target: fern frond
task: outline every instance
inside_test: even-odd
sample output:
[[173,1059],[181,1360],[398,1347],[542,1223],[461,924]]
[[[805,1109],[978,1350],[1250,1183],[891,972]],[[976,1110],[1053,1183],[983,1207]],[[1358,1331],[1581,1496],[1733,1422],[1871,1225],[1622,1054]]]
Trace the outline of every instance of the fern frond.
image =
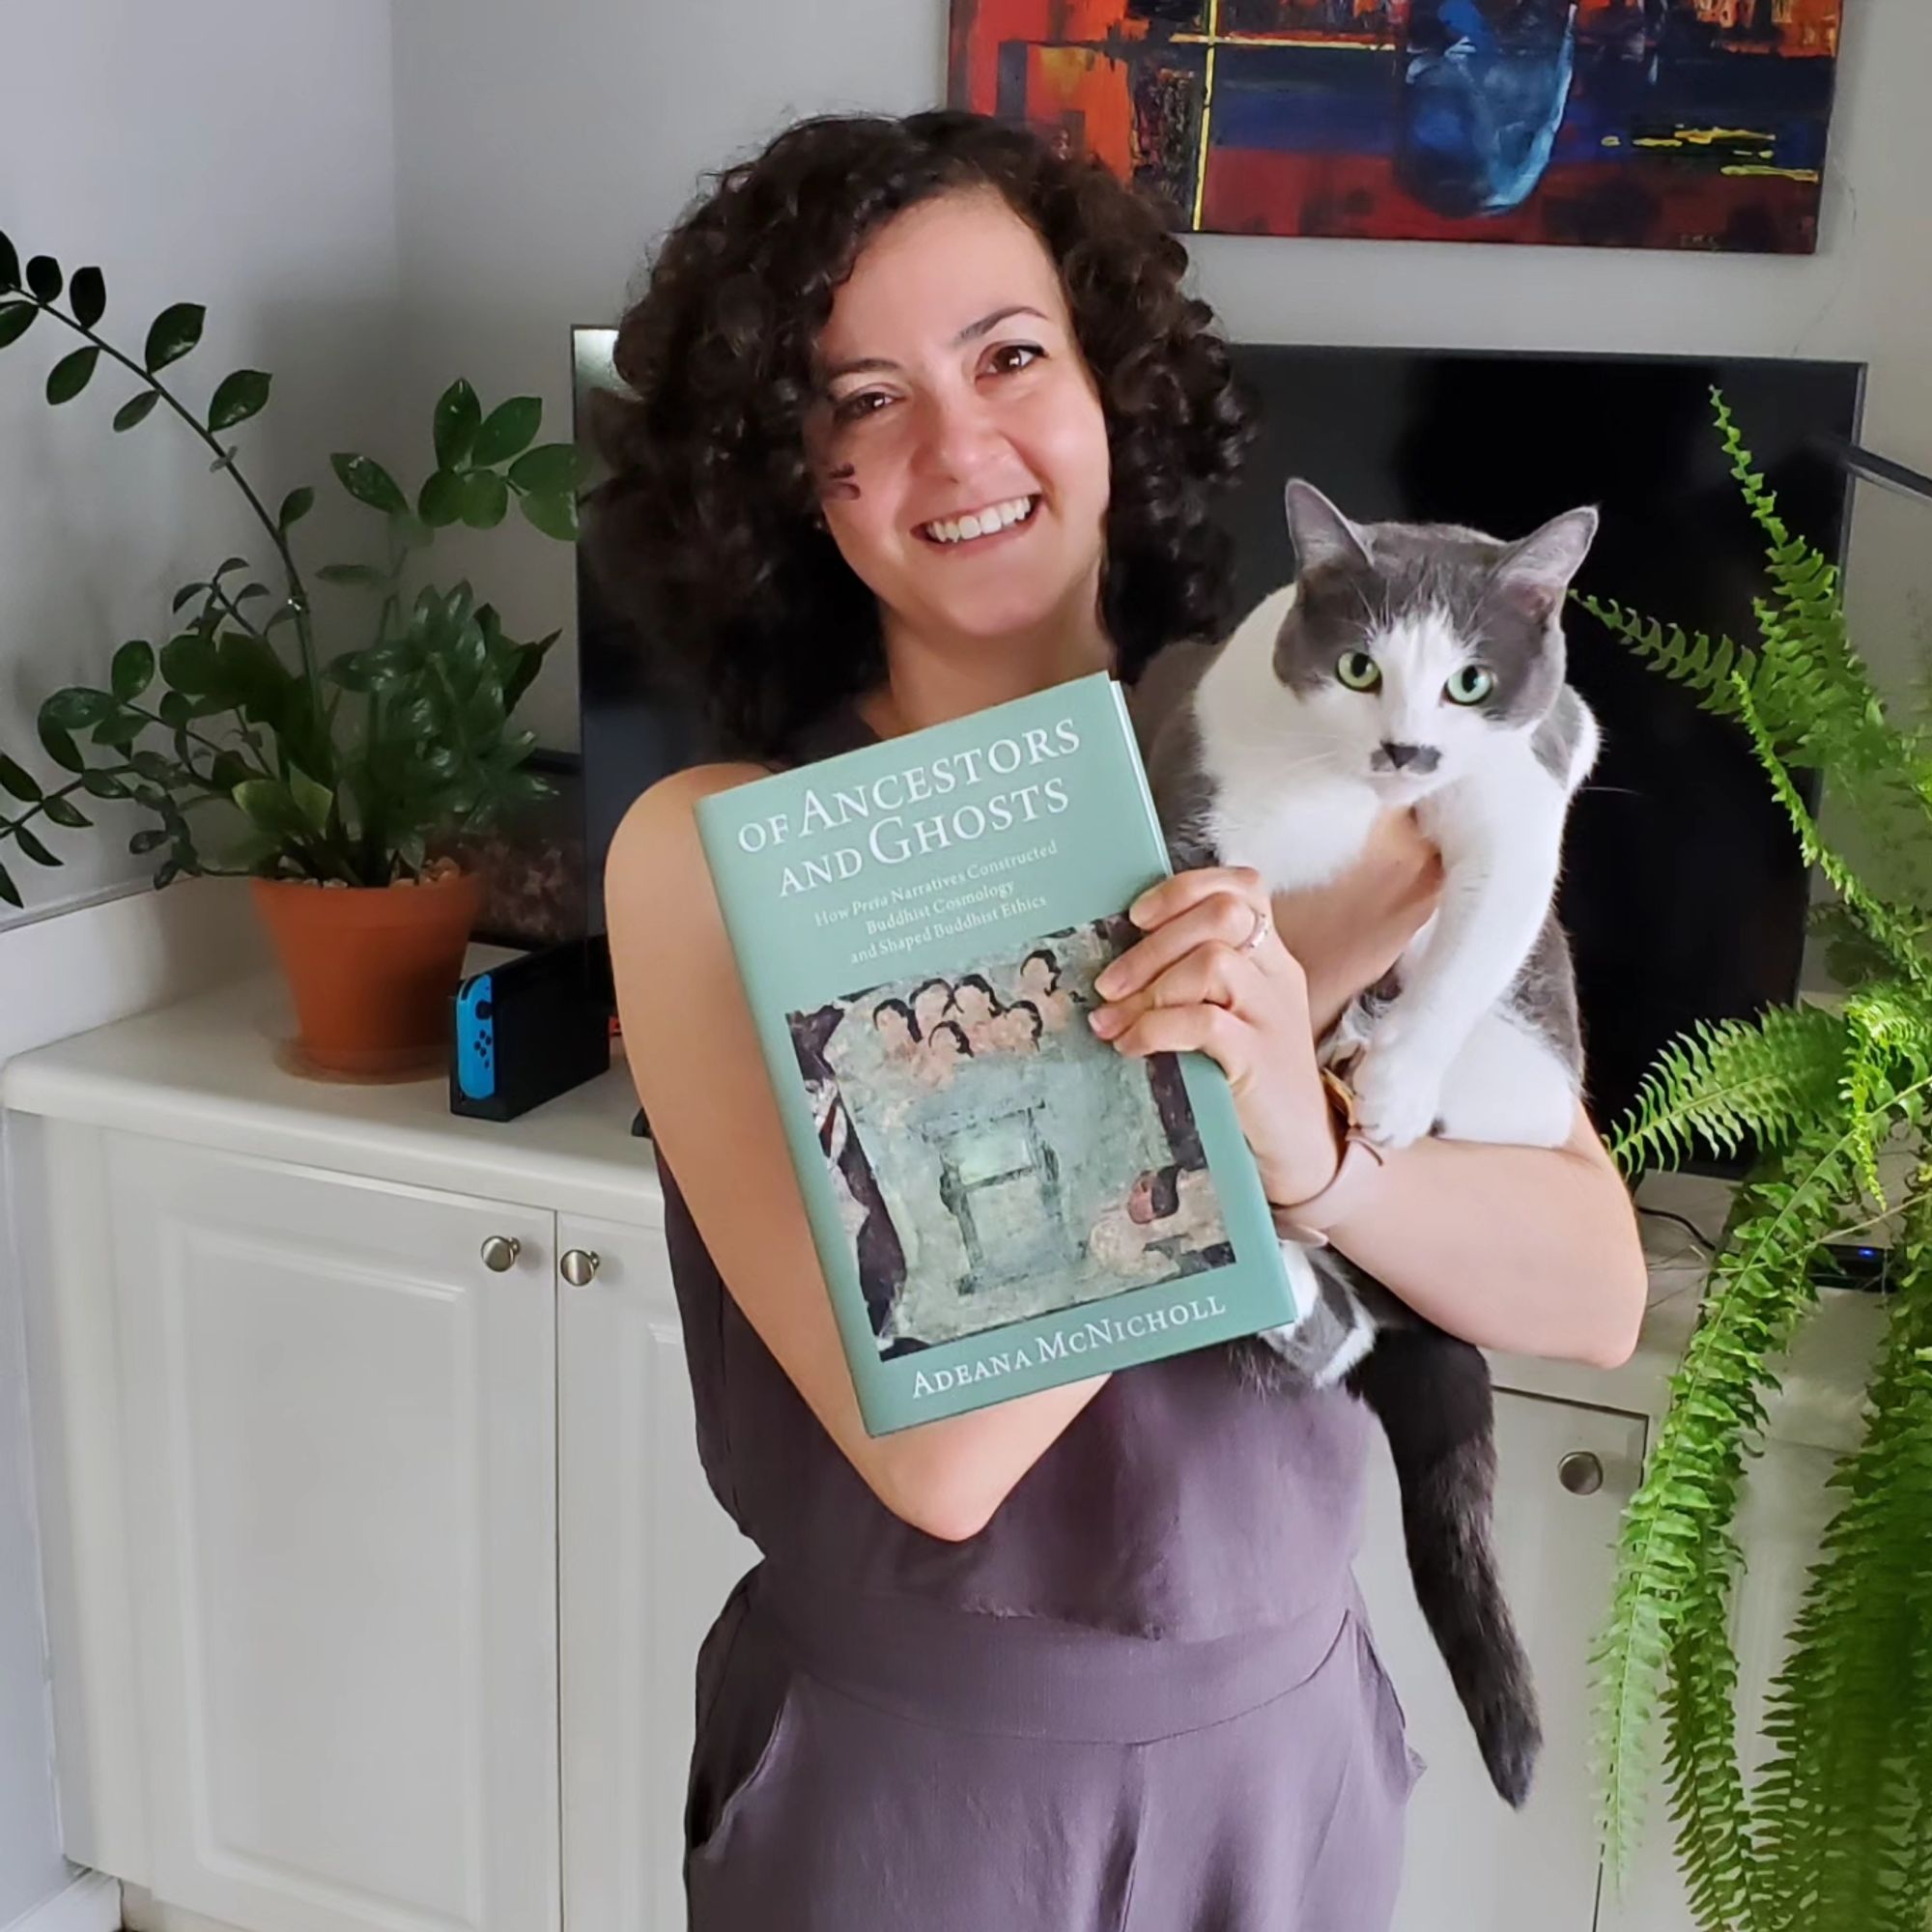
[[1748,1136],[1767,1151],[1785,1144],[1800,1127],[1834,1110],[1846,1058],[1847,1027],[1841,1015],[1817,1007],[1771,1008],[1754,1021],[1702,1023],[1665,1048],[1643,1080],[1631,1113],[1609,1136],[1610,1152],[1628,1175],[1646,1167],[1672,1167],[1705,1146],[1732,1155]]
[[1776,1749],[1758,1791],[1759,1848],[1771,1909],[1763,1932],[1921,1932],[1932,1919],[1932,1176],[1921,1170],[1907,1215],[1903,1255],[1862,1442],[1833,1475],[1845,1499],[1825,1536],[1797,1624],[1790,1658],[1774,1685],[1766,1732]]
[[1703,633],[1687,633],[1681,626],[1663,624],[1618,604],[1581,592],[1573,592],[1574,600],[1654,668],[1693,692],[1703,707],[1722,716],[1733,716],[1735,708],[1731,680],[1734,671],[1750,672],[1754,663],[1753,654],[1723,637],[1714,640]]
[[1660,1681],[1684,1624],[1686,1607],[1711,1589],[1727,1601],[1735,1548],[1730,1539],[1747,1440],[1765,1420],[1761,1392],[1773,1379],[1772,1358],[1781,1351],[1814,1295],[1806,1263],[1856,1179],[1851,1149],[1857,1130],[1838,1118],[1834,1100],[1828,1114],[1741,1190],[1685,1360],[1670,1381],[1671,1399],[1643,1480],[1625,1514],[1610,1618],[1593,1653],[1603,1695],[1604,1846],[1612,1880],[1620,1883],[1640,1830],[1650,1778]]
[[1720,388],[1713,386],[1710,394],[1720,440],[1750,512],[1766,535],[1773,554],[1789,547],[1792,541],[1789,531],[1775,512],[1776,498],[1762,475],[1758,473]]
[[1849,1118],[1870,1122],[1871,1133],[1857,1145],[1856,1155],[1864,1195],[1882,1209],[1888,1205],[1876,1159],[1885,1133],[1896,1123],[1889,1106],[1893,1094],[1932,1073],[1932,1013],[1909,987],[1879,981],[1847,997],[1842,1009],[1848,1044],[1840,1094]]
[[[1776,512],[1776,497],[1758,469],[1720,390],[1712,389],[1714,414],[1723,447],[1750,513],[1767,539],[1767,569],[1789,611],[1816,637],[1833,633],[1840,641],[1844,632],[1839,571],[1815,546],[1794,535]],[[1845,652],[1853,678],[1870,692],[1869,678],[1855,654]]]
[[1889,904],[1867,889],[1836,852],[1827,844],[1798,792],[1755,709],[1752,693],[1743,679],[1734,677],[1739,718],[1749,736],[1773,790],[1794,826],[1806,863],[1816,867],[1836,891],[1843,905],[1889,957],[1897,974],[1923,990],[1932,990],[1932,969],[1920,943],[1922,924],[1910,914]]
[[1669,1654],[1670,1703],[1666,1760],[1686,1892],[1699,1925],[1719,1932],[1749,1932],[1760,1923],[1750,1808],[1735,1741],[1734,1717],[1740,1667],[1729,1632],[1728,1604],[1732,1582],[1742,1566],[1742,1555],[1728,1532],[1720,1532],[1723,1549],[1698,1571],[1679,1606],[1680,1624]]
[[1832,901],[1819,901],[1807,910],[1807,925],[1822,943],[1824,958],[1833,983],[1850,990],[1893,976],[1889,953],[1876,944],[1843,906]]

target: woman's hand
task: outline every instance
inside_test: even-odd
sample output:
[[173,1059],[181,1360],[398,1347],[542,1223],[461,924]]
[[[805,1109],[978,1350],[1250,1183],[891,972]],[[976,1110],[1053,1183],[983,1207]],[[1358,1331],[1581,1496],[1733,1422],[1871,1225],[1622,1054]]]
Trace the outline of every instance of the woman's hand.
[[1148,890],[1127,911],[1145,934],[1097,976],[1094,988],[1107,1003],[1089,1017],[1094,1033],[1130,1056],[1199,1050],[1217,1063],[1229,1079],[1241,1127],[1258,1162],[1266,1199],[1289,1206],[1312,1197],[1332,1179],[1340,1156],[1334,1122],[1318,1072],[1306,977],[1276,932],[1269,899],[1258,873],[1247,867],[1203,867],[1176,874]]

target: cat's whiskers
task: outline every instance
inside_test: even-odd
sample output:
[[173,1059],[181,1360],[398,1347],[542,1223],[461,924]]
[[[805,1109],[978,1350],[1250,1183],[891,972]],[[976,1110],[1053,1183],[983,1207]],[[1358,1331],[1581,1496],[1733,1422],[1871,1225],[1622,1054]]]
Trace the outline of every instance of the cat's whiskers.
[[1300,773],[1328,766],[1340,770],[1344,769],[1341,754],[1335,747],[1324,747],[1285,764],[1273,765],[1269,768],[1271,778],[1282,779]]

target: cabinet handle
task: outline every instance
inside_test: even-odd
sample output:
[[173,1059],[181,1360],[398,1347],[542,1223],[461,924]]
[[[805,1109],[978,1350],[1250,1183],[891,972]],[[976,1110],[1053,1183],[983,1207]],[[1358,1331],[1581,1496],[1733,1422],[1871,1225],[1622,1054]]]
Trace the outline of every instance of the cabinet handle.
[[1579,1450],[1567,1453],[1559,1462],[1557,1474],[1562,1487],[1573,1495],[1593,1495],[1603,1487],[1605,1472],[1601,1459],[1593,1452]]
[[492,1236],[483,1242],[480,1255],[486,1266],[496,1272],[506,1272],[514,1265],[521,1252],[521,1242],[516,1236]]
[[585,1287],[593,1280],[599,1270],[600,1257],[594,1252],[572,1247],[560,1257],[559,1267],[566,1282],[573,1287]]

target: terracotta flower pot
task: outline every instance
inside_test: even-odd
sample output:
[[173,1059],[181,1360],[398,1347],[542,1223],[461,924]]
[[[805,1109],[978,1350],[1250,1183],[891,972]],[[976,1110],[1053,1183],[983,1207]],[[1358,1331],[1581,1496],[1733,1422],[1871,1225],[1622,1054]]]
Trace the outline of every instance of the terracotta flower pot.
[[454,871],[433,880],[365,889],[260,878],[251,882],[254,902],[273,940],[296,1007],[300,1055],[319,1067],[341,1073],[388,1074],[437,1067],[447,1054],[448,1001],[459,980],[469,936],[483,907],[483,884],[473,873]]

